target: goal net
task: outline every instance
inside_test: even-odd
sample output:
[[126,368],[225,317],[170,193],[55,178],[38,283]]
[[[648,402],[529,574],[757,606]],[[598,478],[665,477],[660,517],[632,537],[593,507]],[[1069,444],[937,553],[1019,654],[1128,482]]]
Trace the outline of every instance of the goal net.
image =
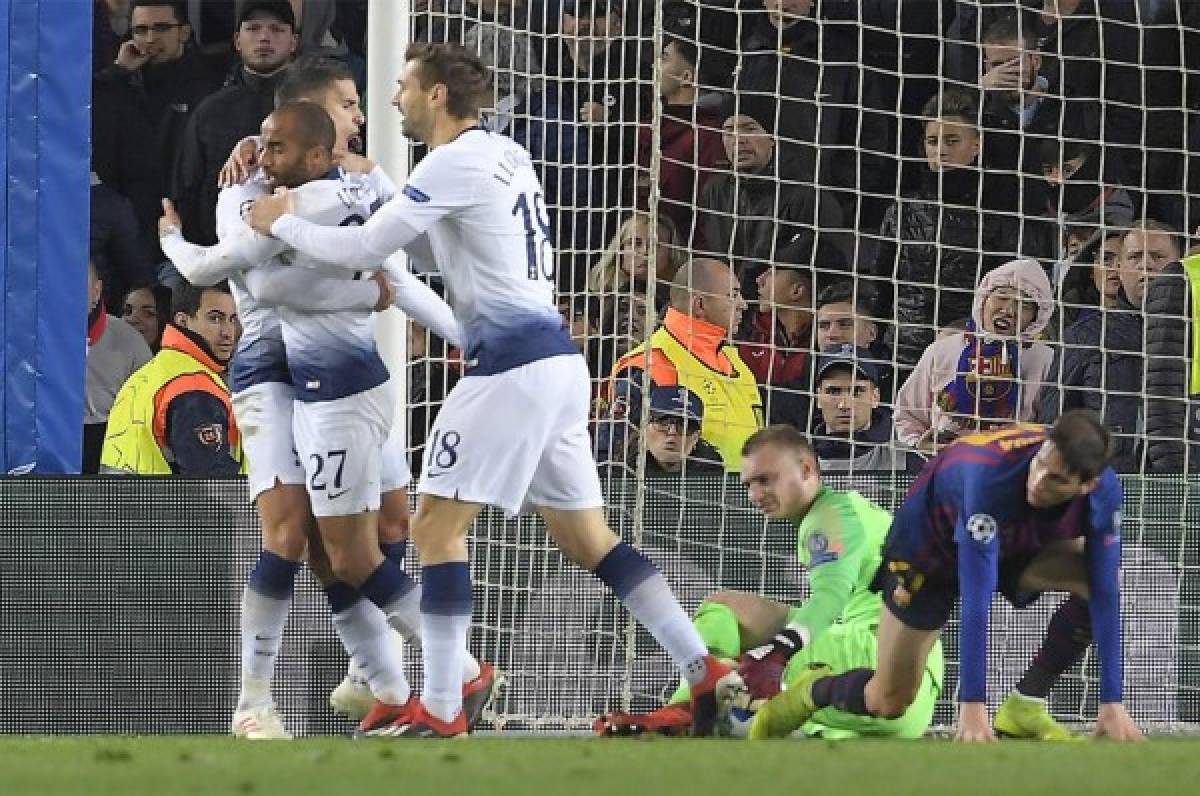
[[[794,529],[760,518],[737,481],[703,458],[737,447],[737,424],[707,420],[696,450],[660,443],[649,425],[651,381],[659,372],[638,349],[661,327],[712,369],[687,386],[716,394],[741,371],[754,375],[765,422],[791,424],[812,435],[832,486],[857,490],[894,509],[923,459],[964,431],[1022,421],[1047,422],[1076,405],[1095,409],[1115,435],[1125,490],[1123,581],[1127,703],[1137,721],[1168,730],[1200,721],[1200,616],[1195,461],[1187,444],[1191,350],[1188,276],[1178,265],[1200,216],[1194,199],[1199,5],[1184,0],[907,2],[822,0],[560,0],[427,0],[410,4],[413,40],[462,42],[495,67],[495,90],[485,124],[523,143],[541,175],[556,249],[559,306],[589,362],[594,382],[593,430],[614,528],[658,562],[689,612],[713,591],[732,587],[795,603],[806,596],[806,576],[796,561]],[[505,520],[489,512],[473,532],[474,651],[506,671],[509,683],[494,716],[497,727],[581,729],[604,710],[655,708],[676,681],[668,659],[595,580],[563,560],[536,519]],[[994,603],[989,648],[989,697],[995,705],[1028,664],[1062,595],[1046,594],[1028,611]],[[431,420],[460,372],[459,358],[417,329],[411,336],[409,429],[415,470]],[[1096,715],[1097,669],[1093,650],[1056,687],[1050,705],[1059,719],[1083,723]],[[947,671],[935,723],[951,724],[957,679],[957,627],[946,631]],[[852,348],[842,369],[819,355],[843,344]],[[738,359],[717,352],[712,333],[722,330]]]

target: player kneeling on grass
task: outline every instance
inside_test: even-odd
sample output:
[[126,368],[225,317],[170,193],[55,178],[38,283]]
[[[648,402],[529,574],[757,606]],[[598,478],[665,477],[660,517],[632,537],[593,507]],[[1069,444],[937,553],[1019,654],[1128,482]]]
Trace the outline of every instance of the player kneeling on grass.
[[[1081,655],[1094,631],[1101,669],[1096,736],[1135,741],[1143,737],[1121,703],[1122,671],[1119,605],[1120,514],[1123,498],[1120,482],[1110,466],[1111,436],[1094,415],[1079,409],[1063,414],[1050,430],[1028,426],[963,437],[930,462],[909,491],[888,533],[878,580],[886,605],[878,629],[878,664],[837,674],[827,666],[805,670],[791,687],[759,709],[750,730],[750,738],[783,737],[831,706],[860,716],[898,717],[920,700],[927,662],[958,596],[962,597],[959,740],[994,741],[986,706],[986,650],[989,609],[997,589],[1017,608],[1028,606],[1045,590],[1070,591],[1075,597],[1064,602],[1050,622],[1045,642],[1023,684],[1035,675],[1045,689]],[[1040,737],[1033,719],[1046,708],[1014,709],[1007,702],[997,717],[997,730],[1027,737]],[[1086,601],[1088,611],[1078,612],[1075,601]]]
[[[883,543],[892,521],[891,514],[854,492],[838,492],[823,484],[816,457],[807,437],[791,426],[776,425],[756,432],[743,444],[741,476],[752,502],[770,518],[788,520],[797,527],[799,560],[810,571],[811,597],[798,608],[745,592],[723,591],[711,595],[699,608],[694,623],[712,655],[725,659],[741,658],[740,673],[747,687],[746,701],[756,705],[802,678],[814,661],[829,665],[839,672],[876,666],[876,638],[883,602],[870,586],[881,564]],[[807,735],[841,739],[865,736],[921,737],[928,728],[943,677],[941,646],[935,643],[924,666],[916,699],[899,717],[887,718],[858,715],[828,706],[795,727]],[[691,725],[688,688],[682,684],[665,707],[647,714],[614,713],[597,720],[595,728],[600,735],[627,735],[644,733],[685,734]]]

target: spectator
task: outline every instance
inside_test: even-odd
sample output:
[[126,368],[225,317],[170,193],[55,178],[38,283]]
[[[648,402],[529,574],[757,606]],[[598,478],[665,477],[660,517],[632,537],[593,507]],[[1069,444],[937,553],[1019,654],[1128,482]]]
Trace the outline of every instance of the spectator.
[[926,118],[924,143],[926,162],[922,188],[916,196],[900,198],[887,212],[880,230],[881,245],[871,273],[881,279],[882,315],[895,323],[894,336],[896,360],[905,365],[914,365],[935,338],[937,328],[971,314],[972,296],[979,279],[1002,261],[999,253],[1012,248],[1016,235],[998,216],[979,210],[982,190],[978,158],[981,140],[973,97],[962,91],[948,90],[928,102],[922,112]]
[[[650,393],[649,419],[645,433],[640,436],[645,452],[644,474],[649,476],[664,475],[685,475],[707,473],[724,474],[724,468],[719,452],[701,438],[704,404],[697,395],[686,387],[668,387],[652,386]],[[636,472],[639,452],[636,445],[630,445],[622,465],[630,472]]]
[[1037,397],[1049,371],[1053,354],[1048,346],[1036,340],[1053,314],[1053,292],[1043,268],[1035,260],[1014,260],[985,275],[975,295],[972,317],[965,332],[943,336],[930,346],[897,394],[895,414],[896,438],[909,447],[926,452],[935,452],[965,431],[989,428],[1033,419]]
[[1061,309],[1066,326],[1099,314],[1104,310],[1116,308],[1121,287],[1119,268],[1123,241],[1127,231],[1125,228],[1106,228],[1097,231],[1070,260],[1069,267],[1062,280]]
[[1043,0],[1040,31],[1049,93],[1062,98],[1065,117],[1072,118],[1099,106],[1103,122],[1096,139],[1101,143],[1106,167],[1135,185],[1141,182],[1142,105],[1141,76],[1139,67],[1139,31],[1136,12],[1129,3],[1098,3],[1093,0]]
[[[1098,133],[1098,120],[1087,122],[1076,119],[1064,130],[1061,100],[1047,95],[1048,79],[1042,74],[1043,58],[1038,48],[1037,25],[1030,16],[1013,15],[999,19],[987,27],[982,39],[983,73],[979,81],[984,94],[982,118],[985,135],[985,166],[996,171],[997,191],[993,203],[997,208],[1031,216],[1042,214],[1047,203],[1046,183],[1040,178],[1039,146],[1041,141],[1069,133],[1077,137],[1094,140]],[[1019,251],[1033,254],[1028,242]],[[1097,115],[1086,110],[1085,119]]]
[[601,459],[620,458],[625,449],[626,420],[639,418],[643,369],[648,368],[651,385],[686,387],[701,397],[704,404],[701,437],[719,451],[726,468],[734,473],[740,469],[742,443],[763,424],[763,412],[757,384],[735,347],[727,342],[731,327],[736,329],[745,306],[732,270],[726,263],[711,259],[690,259],[675,275],[671,292],[671,304],[660,328],[653,332],[646,343],[635,347],[617,361],[609,381],[607,415],[598,427],[597,442]]
[[1048,249],[1056,255],[1061,253],[1063,241],[1071,230],[1082,228],[1089,234],[1105,226],[1128,226],[1134,220],[1134,203],[1128,192],[1120,186],[1118,178],[1110,172],[1102,169],[1102,153],[1099,146],[1091,142],[1046,139],[1041,144],[1041,166],[1043,175],[1048,186],[1046,216],[1057,221],[1056,238]]
[[1151,282],[1145,297],[1147,367],[1145,389],[1147,394],[1145,427],[1146,441],[1145,472],[1156,474],[1200,473],[1200,329],[1197,325],[1197,299],[1200,294],[1200,256],[1193,251],[1180,262],[1169,263]]
[[102,182],[94,171],[91,176],[90,205],[91,216],[89,230],[90,248],[96,259],[104,285],[106,306],[118,308],[126,292],[135,285],[152,284],[155,280],[155,272],[132,206],[127,198]]
[[160,350],[162,334],[170,314],[171,298],[170,290],[161,286],[135,288],[127,293],[122,304],[122,319],[141,335],[152,352],[156,353]]
[[184,284],[173,296],[173,320],[163,334],[162,349],[121,387],[111,414],[101,458],[101,472],[144,475],[182,475],[192,477],[233,476],[243,469],[241,446],[224,374],[237,343],[237,310],[226,282],[203,289]]
[[1048,382],[1040,397],[1037,415],[1039,422],[1050,423],[1063,412],[1078,408],[1090,409],[1099,415],[1114,437],[1113,467],[1120,472],[1138,472],[1142,462],[1141,422],[1144,362],[1143,339],[1143,303],[1147,281],[1180,256],[1172,230],[1159,230],[1159,222],[1143,221],[1126,231],[1116,273],[1119,287],[1112,307],[1086,315],[1065,331],[1062,345],[1055,357]]
[[[670,282],[684,260],[684,251],[677,229],[667,216],[660,214],[652,234],[651,218],[642,212],[630,216],[620,225],[599,259],[588,272],[587,292],[600,296],[623,293],[631,290],[645,292],[651,277],[657,282],[657,295],[666,303]],[[655,254],[653,263],[649,260],[652,246]]]
[[257,134],[264,119],[274,109],[274,93],[299,43],[291,4],[283,0],[249,0],[242,8],[233,42],[242,62],[232,83],[206,99],[194,111],[184,134],[174,172],[173,197],[190,241],[203,245],[215,244],[215,208],[218,191],[217,176],[235,146],[243,137]]
[[[692,230],[694,210],[713,171],[726,157],[721,131],[722,120],[719,110],[700,102],[697,42],[678,37],[668,37],[659,58],[659,91],[662,104],[658,143],[661,153],[658,177],[659,209],[674,222],[677,229]],[[640,128],[638,142],[638,163],[645,181],[639,206],[644,206],[649,193],[649,171],[655,143],[652,127],[645,125]]]
[[549,40],[543,64],[545,75],[544,99],[545,132],[542,150],[530,152],[541,168],[547,205],[553,209],[551,221],[560,258],[559,287],[569,292],[584,281],[590,253],[600,249],[616,225],[615,209],[631,205],[636,187],[636,125],[649,109],[649,67],[641,55],[639,38],[626,34],[626,23],[636,31],[637,16],[628,0],[564,0],[560,36]]
[[95,76],[93,124],[97,146],[93,153],[93,164],[100,177],[132,202],[143,243],[158,259],[156,224],[161,212],[161,199],[169,193],[172,168],[191,114],[202,101],[221,87],[221,79],[189,44],[192,31],[182,2],[163,0],[132,0],[130,7],[130,38],[122,44],[114,62],[103,69]]
[[[847,343],[826,348],[818,357],[815,378],[816,415],[811,438],[822,473],[837,472],[908,471],[910,455],[892,444],[894,430],[891,411],[881,406],[880,371],[872,361],[870,352]],[[914,465],[919,457],[911,456]]]
[[808,428],[811,357],[813,341],[813,272],[811,256],[789,257],[761,272],[757,281],[759,311],[745,318],[738,336],[740,353],[759,384],[766,410],[766,425],[787,424],[800,429]]
[[872,316],[875,312],[869,290],[848,279],[830,284],[816,296],[815,350],[822,351],[847,344],[866,351],[876,371],[874,381],[884,402],[891,403],[895,388],[891,354],[878,331],[878,325]]
[[586,353],[600,329],[601,321],[599,303],[596,299],[584,296],[569,297],[561,295],[558,300],[558,308],[565,324],[569,327],[572,338],[581,351]]
[[866,195],[894,193],[892,167],[881,155],[892,151],[889,119],[870,112],[881,105],[871,74],[859,70],[857,42],[842,26],[819,23],[814,12],[815,0],[764,0],[766,13],[747,26],[735,86],[742,96],[780,97],[779,124],[766,125],[787,147],[780,176],[835,191],[846,227],[869,225],[876,229],[884,206],[868,198],[861,219],[856,211]]
[[138,333],[122,320],[107,313],[102,297],[103,284],[94,261],[89,259],[89,306],[83,440],[82,474],[95,474],[99,469],[101,453],[109,414],[121,385],[153,355]]
[[[592,417],[599,419],[605,418],[609,414],[610,393],[609,377],[617,360],[633,347],[646,342],[649,333],[658,327],[659,315],[653,308],[649,308],[645,294],[635,292],[630,294],[618,296],[614,301],[608,303],[608,310],[602,311],[599,335],[592,338],[588,352],[589,368],[596,381],[592,402],[593,408]],[[670,288],[664,291],[669,300]]]
[[[799,236],[818,228],[822,230],[836,229],[842,225],[841,211],[835,201],[819,201],[817,192],[809,186],[780,181],[779,153],[773,133],[775,118],[772,102],[744,103],[740,111],[728,115],[722,125],[723,144],[732,169],[707,181],[697,214],[698,229],[692,245],[733,261],[744,291],[750,299],[754,297],[757,277],[776,257],[780,249]],[[831,245],[847,242],[843,238],[822,233],[822,240]]]
[[[495,20],[484,13],[484,18],[469,28],[464,35],[463,44],[468,50],[479,53],[482,60],[493,69],[496,96],[494,106],[484,121],[488,129],[510,136],[532,153],[540,151],[544,145],[544,112],[541,85],[542,66],[538,51],[527,32],[503,14]],[[497,7],[495,12],[499,13],[504,9]]]
[[122,41],[128,32],[129,22],[129,0],[93,0],[93,42],[92,53],[93,67],[93,75],[108,65],[115,59]]

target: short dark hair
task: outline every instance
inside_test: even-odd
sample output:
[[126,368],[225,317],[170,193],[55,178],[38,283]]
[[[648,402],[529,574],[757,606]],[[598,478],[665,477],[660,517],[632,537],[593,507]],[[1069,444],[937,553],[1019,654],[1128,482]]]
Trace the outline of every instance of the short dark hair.
[[224,280],[214,285],[203,287],[196,287],[185,281],[173,289],[171,299],[171,317],[178,313],[183,313],[191,317],[195,317],[199,311],[205,292],[214,291],[230,295],[230,288],[228,282]]
[[1112,457],[1113,450],[1111,434],[1094,412],[1083,409],[1074,409],[1063,413],[1053,425],[1047,439],[1054,443],[1055,448],[1062,457],[1069,472],[1077,476],[1083,481],[1089,481],[1098,476],[1108,465]]
[[859,314],[873,320],[874,312],[874,291],[864,286],[856,286],[852,279],[842,279],[828,285],[818,294],[815,305],[817,309],[830,304],[839,303],[850,303]]
[[783,424],[776,424],[757,430],[743,444],[741,451],[742,456],[750,455],[766,446],[775,446],[788,450],[801,457],[810,458],[815,462],[817,459],[815,451],[808,437],[794,426]]
[[1026,50],[1038,50],[1038,34],[1032,18],[1027,14],[1022,13],[1002,17],[988,26],[983,35],[981,42],[984,46],[1018,43]]
[[962,88],[948,88],[932,96],[922,108],[922,116],[929,119],[958,118],[970,126],[978,128],[980,124],[979,107],[978,99],[972,91]]
[[445,85],[448,93],[447,110],[450,115],[459,119],[473,118],[478,116],[481,107],[490,100],[493,89],[493,71],[475,54],[460,45],[452,43],[413,43],[405,51],[405,63],[415,61],[420,64],[419,80],[424,89],[439,84]]
[[334,58],[315,56],[306,56],[296,60],[285,72],[285,75],[275,92],[275,106],[279,107],[288,103],[303,100],[320,102],[336,82],[345,81],[354,81],[354,76],[348,65]]
[[185,3],[177,0],[131,0],[129,7],[129,16],[131,20],[135,9],[142,7],[170,7],[177,23],[184,24],[189,24]]
[[294,120],[300,143],[307,149],[319,147],[332,151],[336,143],[336,129],[331,118],[324,108],[313,102],[303,100],[284,104],[277,108],[272,115],[277,118],[290,117]]

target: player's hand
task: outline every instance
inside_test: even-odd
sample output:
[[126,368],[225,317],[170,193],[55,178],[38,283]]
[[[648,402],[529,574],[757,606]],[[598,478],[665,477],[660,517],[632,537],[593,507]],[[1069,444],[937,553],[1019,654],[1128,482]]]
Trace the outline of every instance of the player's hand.
[[387,277],[386,271],[380,270],[372,275],[372,279],[379,286],[380,294],[379,299],[374,307],[374,312],[381,312],[385,310],[393,304],[395,297],[395,291],[390,281]]
[[803,642],[798,632],[790,628],[785,628],[768,643],[748,651],[742,657],[738,672],[742,679],[752,699],[767,699],[780,692],[783,673],[791,657],[802,648]]
[[607,121],[608,114],[604,105],[596,102],[583,103],[579,110],[579,121],[584,124],[595,123],[602,123]]
[[150,60],[151,54],[142,52],[133,40],[128,40],[120,46],[115,63],[123,69],[130,71],[135,71],[140,68]]
[[1098,738],[1105,738],[1117,741],[1137,742],[1146,740],[1139,728],[1129,715],[1123,705],[1119,703],[1105,703],[1100,705],[1098,713],[1094,736]]
[[956,741],[972,743],[988,743],[997,741],[989,721],[986,703],[975,702],[973,703],[961,703],[960,708],[959,724],[956,733]]
[[161,201],[162,205],[163,213],[158,222],[158,229],[160,238],[164,238],[173,233],[182,232],[182,226],[180,217],[173,203],[170,199],[163,198]]
[[280,187],[271,195],[258,198],[251,207],[247,219],[250,226],[261,234],[270,236],[272,224],[277,220],[294,209],[294,199],[286,187]]
[[373,171],[376,165],[373,161],[366,157],[353,152],[348,152],[335,158],[335,163],[346,171],[358,173],[366,175]]
[[224,188],[243,183],[249,176],[251,171],[258,165],[258,154],[259,150],[258,141],[253,135],[242,139],[237,143],[219,173],[218,178],[219,187]]
[[1020,88],[1021,68],[1021,59],[1017,57],[997,66],[985,73],[981,80],[981,86],[985,91],[1006,90],[1014,90]]

